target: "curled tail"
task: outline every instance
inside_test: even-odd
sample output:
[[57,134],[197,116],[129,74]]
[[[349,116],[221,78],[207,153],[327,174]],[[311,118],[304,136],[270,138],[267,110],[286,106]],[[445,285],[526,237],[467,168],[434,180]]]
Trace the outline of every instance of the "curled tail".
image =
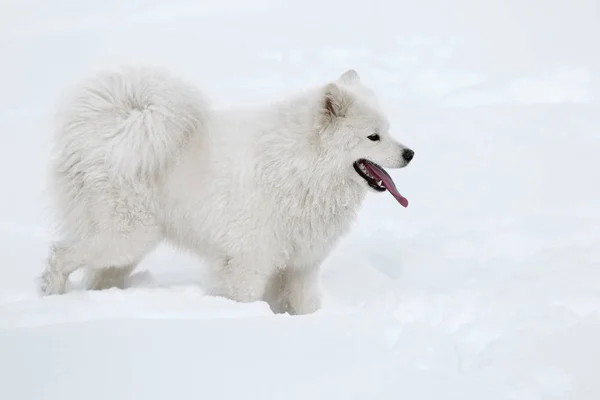
[[194,135],[202,134],[208,118],[209,108],[207,101],[193,86],[160,69],[142,68],[124,68],[118,71],[105,72],[84,80],[77,85],[59,111],[55,142],[55,172],[65,178],[89,181],[97,178],[136,181],[161,177],[172,164]]

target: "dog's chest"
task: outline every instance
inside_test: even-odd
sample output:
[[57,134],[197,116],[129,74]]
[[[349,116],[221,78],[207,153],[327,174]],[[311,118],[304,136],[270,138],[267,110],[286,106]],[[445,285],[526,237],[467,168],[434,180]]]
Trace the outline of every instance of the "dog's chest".
[[302,198],[298,198],[296,204],[280,209],[283,233],[289,248],[287,250],[290,254],[290,258],[320,258],[322,254],[328,253],[340,237],[346,233],[354,220],[362,202],[364,196],[360,191],[349,188],[343,188],[343,190],[333,191],[333,193],[308,193]]

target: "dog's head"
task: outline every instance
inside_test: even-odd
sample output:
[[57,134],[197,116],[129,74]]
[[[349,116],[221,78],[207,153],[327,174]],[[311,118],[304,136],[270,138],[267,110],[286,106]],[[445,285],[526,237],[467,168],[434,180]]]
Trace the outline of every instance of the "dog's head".
[[413,150],[395,140],[390,134],[388,120],[381,110],[373,92],[362,83],[356,71],[348,70],[338,80],[325,86],[320,106],[319,123],[322,140],[328,142],[325,147],[347,171],[351,178],[356,180],[375,191],[390,191],[401,204],[406,207],[408,203],[397,191],[391,178],[383,168],[402,168],[408,165],[414,156]]

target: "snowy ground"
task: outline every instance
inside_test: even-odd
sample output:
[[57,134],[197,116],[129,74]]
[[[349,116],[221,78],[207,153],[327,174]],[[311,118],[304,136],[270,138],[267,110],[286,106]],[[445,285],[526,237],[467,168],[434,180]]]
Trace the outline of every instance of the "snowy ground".
[[[0,179],[2,183],[0,211],[0,400],[128,399],[458,399],[463,400],[546,399],[595,400],[600,398],[600,83],[600,4],[596,1],[489,0],[400,2],[231,0],[118,1],[68,0],[53,2],[8,0],[0,3]],[[388,112],[397,137],[417,150],[411,167],[393,174],[400,190],[412,203],[404,210],[387,194],[371,196],[353,230],[326,262],[323,278],[327,296],[325,309],[308,317],[273,316],[265,304],[239,304],[202,295],[202,264],[164,247],[145,260],[125,291],[81,292],[76,285],[68,295],[39,299],[34,287],[52,234],[44,207],[44,169],[47,158],[48,118],[63,88],[95,68],[125,62],[150,62],[166,66],[202,86],[220,104],[260,101],[339,76],[345,69],[354,68],[376,89]]]

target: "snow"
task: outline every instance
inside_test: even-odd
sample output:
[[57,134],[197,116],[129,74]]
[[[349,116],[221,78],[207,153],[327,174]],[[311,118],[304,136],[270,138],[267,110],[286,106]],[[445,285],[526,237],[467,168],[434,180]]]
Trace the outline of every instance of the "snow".
[[[3,186],[0,200],[0,398],[13,400],[124,399],[330,399],[593,400],[600,398],[600,180],[600,52],[600,3],[593,0],[575,2],[498,0],[482,1],[307,1],[297,2],[222,0],[127,1],[69,0],[53,2],[4,0],[0,6],[0,180]],[[93,70],[123,62],[157,63],[197,83],[221,105],[264,101],[336,76],[353,67],[378,93],[389,114],[395,135],[416,150],[415,160],[406,170],[392,172],[401,193],[411,201],[405,210],[389,194],[371,195],[352,231],[325,262],[323,277],[326,299],[324,309],[310,316],[272,315],[265,303],[240,304],[202,294],[203,268],[195,259],[165,246],[145,260],[125,291],[82,292],[74,276],[71,293],[40,299],[34,286],[52,237],[44,200],[44,176],[48,153],[48,120],[64,88]]]

